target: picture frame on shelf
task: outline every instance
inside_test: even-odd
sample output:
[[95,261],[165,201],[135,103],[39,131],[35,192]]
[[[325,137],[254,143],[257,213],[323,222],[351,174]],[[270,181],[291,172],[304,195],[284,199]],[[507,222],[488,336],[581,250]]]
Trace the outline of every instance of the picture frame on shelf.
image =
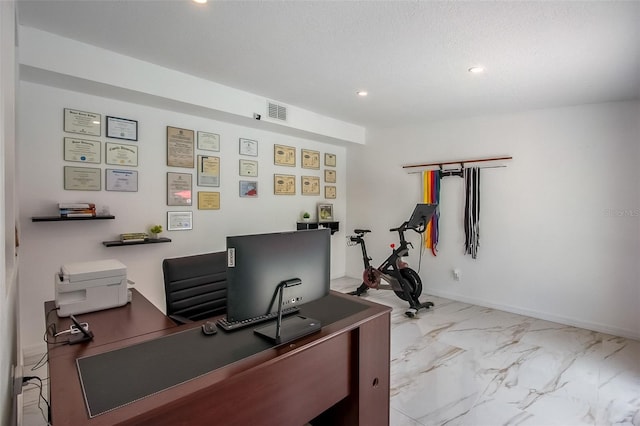
[[318,222],[330,222],[334,220],[333,211],[333,204],[321,203],[319,203],[317,207],[318,207]]

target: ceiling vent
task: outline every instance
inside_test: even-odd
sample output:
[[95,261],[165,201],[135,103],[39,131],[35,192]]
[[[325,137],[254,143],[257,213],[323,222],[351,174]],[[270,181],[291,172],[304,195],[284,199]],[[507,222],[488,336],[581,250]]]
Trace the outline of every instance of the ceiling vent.
[[287,120],[287,107],[268,101],[268,114],[269,118],[285,121]]

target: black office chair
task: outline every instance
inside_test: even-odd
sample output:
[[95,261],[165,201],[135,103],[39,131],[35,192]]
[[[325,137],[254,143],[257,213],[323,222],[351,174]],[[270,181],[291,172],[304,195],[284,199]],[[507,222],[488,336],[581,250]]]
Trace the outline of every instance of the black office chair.
[[171,318],[178,323],[185,323],[204,319],[226,313],[226,252],[211,253],[163,260],[163,267],[167,316]]

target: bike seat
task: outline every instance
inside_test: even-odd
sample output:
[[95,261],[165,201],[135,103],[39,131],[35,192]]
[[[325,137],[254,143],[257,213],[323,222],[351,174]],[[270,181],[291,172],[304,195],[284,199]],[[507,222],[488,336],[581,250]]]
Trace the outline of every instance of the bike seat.
[[363,234],[371,232],[371,231],[367,229],[368,230],[362,229],[356,229],[353,231],[357,234]]

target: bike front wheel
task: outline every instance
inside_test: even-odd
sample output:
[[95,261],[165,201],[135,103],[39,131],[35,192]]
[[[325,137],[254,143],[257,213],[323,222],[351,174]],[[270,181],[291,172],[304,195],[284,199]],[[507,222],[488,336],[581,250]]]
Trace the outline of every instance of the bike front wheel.
[[[414,300],[418,299],[422,292],[422,283],[420,278],[417,272],[410,268],[405,268],[399,270],[401,276],[403,280],[403,285],[408,286],[409,292]],[[403,300],[408,301],[404,291],[394,291],[396,295]]]

